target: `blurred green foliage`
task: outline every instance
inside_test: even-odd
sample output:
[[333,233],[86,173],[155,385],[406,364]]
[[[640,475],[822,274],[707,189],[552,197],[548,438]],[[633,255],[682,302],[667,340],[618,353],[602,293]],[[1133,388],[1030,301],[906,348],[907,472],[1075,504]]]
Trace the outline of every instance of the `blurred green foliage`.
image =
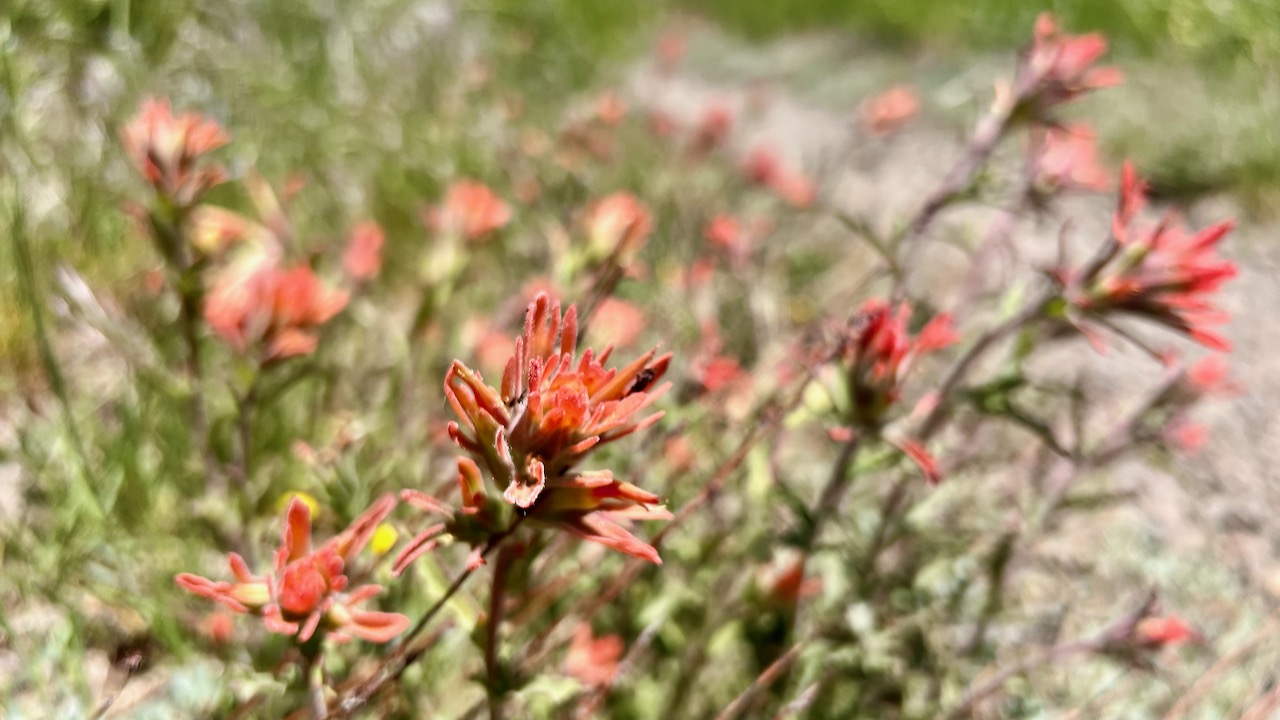
[[728,27],[758,40],[796,31],[839,29],[902,47],[919,46],[977,50],[1006,50],[1023,44],[1038,13],[1051,10],[1068,29],[1102,31],[1121,54],[1152,56],[1184,53],[1230,65],[1244,60],[1274,69],[1280,60],[1280,17],[1272,3],[1255,0],[973,0],[962,2],[946,0],[802,0],[773,2],[769,0],[677,0],[680,5],[711,17]]
[[1269,0],[925,0],[792,0],[784,3],[767,0],[673,0],[679,7],[700,14],[753,41],[771,40],[799,31],[838,31],[872,41],[893,52],[913,54],[923,51],[954,63],[974,53],[1005,52],[1023,45],[1038,13],[1051,10],[1069,32],[1101,31],[1112,45],[1111,59],[1125,66],[1130,86],[1106,98],[1106,108],[1095,113],[1104,141],[1117,157],[1136,157],[1161,196],[1183,201],[1221,190],[1234,191],[1251,211],[1271,217],[1280,207],[1280,138],[1274,118],[1280,102],[1280,7]]

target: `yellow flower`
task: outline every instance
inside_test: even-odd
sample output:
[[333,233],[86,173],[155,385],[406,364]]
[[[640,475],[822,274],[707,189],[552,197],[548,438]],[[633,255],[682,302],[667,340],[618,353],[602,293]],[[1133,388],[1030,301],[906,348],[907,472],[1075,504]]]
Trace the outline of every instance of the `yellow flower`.
[[317,515],[320,507],[319,502],[310,494],[300,491],[291,491],[283,494],[279,497],[276,503],[276,508],[277,512],[283,513],[293,499],[296,498],[305,504],[313,517]]
[[398,533],[394,527],[388,523],[381,523],[377,527],[371,540],[370,547],[371,551],[377,556],[381,556],[387,553],[396,543],[398,539]]

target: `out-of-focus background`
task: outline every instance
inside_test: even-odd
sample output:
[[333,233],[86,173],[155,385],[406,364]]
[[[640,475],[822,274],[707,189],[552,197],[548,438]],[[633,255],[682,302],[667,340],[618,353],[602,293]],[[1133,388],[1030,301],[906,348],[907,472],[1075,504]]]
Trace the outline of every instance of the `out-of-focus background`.
[[[96,183],[98,167],[119,123],[145,94],[164,94],[206,107],[273,148],[262,156],[269,168],[316,172],[335,193],[371,180],[392,206],[432,164],[493,162],[485,157],[434,159],[428,150],[453,128],[442,128],[441,74],[457,72],[457,57],[482,54],[489,69],[531,115],[554,115],[575,92],[625,82],[631,69],[651,51],[657,32],[675,28],[689,33],[689,73],[716,83],[777,87],[814,107],[838,113],[885,83],[910,81],[921,87],[929,115],[953,119],[958,130],[973,113],[968,94],[1005,66],[1039,12],[1052,9],[1069,28],[1104,32],[1129,77],[1126,86],[1099,99],[1088,110],[1112,156],[1137,158],[1162,196],[1190,199],[1227,190],[1250,212],[1272,213],[1280,196],[1280,133],[1274,120],[1280,99],[1280,22],[1271,3],[1260,0],[1061,0],[1057,2],[909,0],[794,0],[665,0],[650,2],[418,2],[382,0],[352,6],[339,2],[151,2],[135,0],[11,0],[0,14],[5,64],[5,122],[21,124],[32,151],[21,188],[33,214],[60,214],[63,231],[71,224],[64,201],[76,202],[78,222],[116,224],[56,250],[112,277],[132,266],[109,190]],[[16,331],[26,323],[17,307],[13,259],[6,257],[0,309],[7,321],[0,337],[6,364],[28,366],[33,352]],[[399,166],[389,168],[375,150],[403,140]]]
[[[54,535],[25,536],[16,523],[33,509],[57,508],[63,488],[40,489],[66,463],[61,439],[47,447],[48,467],[18,469],[19,424],[56,415],[51,409],[69,389],[87,401],[117,395],[121,361],[76,322],[63,269],[124,306],[147,306],[144,270],[157,263],[123,208],[136,199],[139,184],[125,163],[116,138],[122,124],[147,95],[210,114],[232,131],[237,161],[279,181],[298,177],[305,185],[290,207],[303,232],[336,247],[342,228],[363,217],[375,217],[387,229],[386,287],[404,290],[414,282],[415,247],[398,239],[423,236],[418,208],[438,198],[450,177],[501,178],[510,190],[521,185],[504,153],[521,144],[531,155],[601,93],[615,92],[637,118],[655,112],[692,125],[710,106],[725,104],[746,119],[735,131],[735,152],[765,140],[819,183],[833,202],[885,223],[903,216],[937,179],[994,91],[1038,14],[1049,9],[1073,32],[1100,31],[1111,41],[1107,62],[1125,73],[1126,85],[1089,98],[1072,109],[1095,126],[1109,166],[1131,157],[1150,179],[1156,201],[1183,204],[1194,219],[1241,218],[1231,253],[1244,269],[1226,304],[1238,319],[1228,330],[1238,346],[1234,367],[1247,391],[1217,411],[1203,455],[1179,464],[1162,460],[1131,465],[1106,486],[1137,506],[1072,530],[1046,551],[1053,567],[1024,591],[1046,602],[1055,592],[1111,617],[1126,593],[1157,581],[1223,640],[1248,642],[1280,596],[1280,526],[1271,513],[1280,422],[1280,9],[1272,0],[4,0],[0,10],[0,522],[10,524],[0,549],[0,709],[38,718],[41,706],[59,708],[58,717],[86,717],[108,676],[112,639],[83,641],[92,632],[142,621],[101,618],[119,604],[146,621],[171,668],[163,694],[179,706],[152,705],[148,718],[199,709],[218,684],[218,668],[184,659],[185,629],[144,587],[116,593],[142,557],[155,553],[155,573],[141,573],[164,594],[189,547],[120,528],[147,527],[152,515],[126,525],[87,525],[54,512],[34,513]],[[576,186],[574,177],[544,184],[553,193],[546,216],[569,223],[570,210],[613,188],[639,185],[667,161],[642,131],[622,140],[629,157],[600,176],[607,187]],[[920,111],[901,134],[879,144],[849,145],[848,134],[867,98],[908,83],[919,94]],[[1095,667],[1079,677],[1052,675],[1058,707],[1087,707],[1092,693],[1122,696],[1129,680]],[[1148,371],[1082,354],[1069,360],[1099,366],[1100,397]],[[1263,681],[1276,647],[1251,660],[1225,687],[1227,697]],[[119,417],[93,405],[83,417],[109,425],[122,449],[146,417]],[[487,268],[473,292],[489,308],[500,306],[504,268]],[[763,351],[747,329],[726,328],[726,345],[747,361]],[[1163,678],[1134,691],[1137,702],[1170,689],[1184,690],[1199,674]],[[167,462],[108,453],[124,478]],[[807,255],[784,272],[787,282],[802,288],[821,263]],[[1106,223],[1111,198],[1094,198],[1070,207]],[[813,246],[834,247],[830,222],[802,226]],[[695,323],[650,336],[694,345]],[[778,304],[775,314],[813,315],[805,301]],[[1152,717],[1109,700],[1107,717]],[[246,198],[222,187],[212,199],[243,208]],[[678,65],[662,71],[664,47],[681,47]],[[697,225],[668,221],[664,243]],[[1051,717],[1029,700],[1020,717]],[[1057,227],[1039,227],[1033,241],[1053,239]]]

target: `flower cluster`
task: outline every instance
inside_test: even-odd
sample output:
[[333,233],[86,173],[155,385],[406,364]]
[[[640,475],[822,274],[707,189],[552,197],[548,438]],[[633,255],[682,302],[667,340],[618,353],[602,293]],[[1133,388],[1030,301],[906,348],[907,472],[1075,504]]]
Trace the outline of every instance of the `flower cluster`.
[[587,209],[583,220],[592,252],[601,256],[615,254],[623,264],[642,248],[653,228],[652,217],[643,203],[631,193],[617,192],[598,200]]
[[732,130],[734,118],[732,112],[728,107],[718,104],[712,104],[704,111],[695,128],[690,140],[689,151],[692,156],[701,157],[711,152],[725,143]]
[[[240,352],[252,355],[262,366],[315,351],[318,328],[348,305],[349,292],[325,286],[309,266],[284,267],[281,260],[294,235],[284,207],[266,180],[251,171],[245,179],[245,189],[257,211],[256,220],[222,207],[199,203],[206,192],[226,178],[222,166],[206,162],[202,156],[230,140],[214,121],[192,113],[174,116],[167,101],[147,100],[122,132],[123,145],[163,202],[148,214],[149,230],[176,270],[198,270],[200,274],[183,280],[193,317],[203,317],[208,327]],[[356,226],[343,262],[352,281],[367,280],[378,273],[383,236],[381,228],[371,221]]]
[[1047,127],[1033,135],[1030,172],[1033,191],[1038,197],[1047,197],[1063,191],[1078,190],[1106,191],[1111,185],[1112,179],[1110,173],[1099,162],[1095,133],[1089,128],[1082,125]]
[[229,137],[215,121],[193,113],[175,116],[167,100],[147,99],[136,116],[129,121],[121,132],[124,147],[134,164],[160,197],[180,208],[192,207],[208,191],[226,179],[225,171],[220,164],[203,162],[203,156],[229,142]]
[[209,327],[239,351],[254,354],[261,363],[267,364],[314,352],[318,341],[316,330],[344,308],[350,297],[347,291],[326,287],[308,266],[300,266],[284,269],[269,258],[255,257],[244,263],[230,266],[214,284],[206,300],[204,314]]
[[867,99],[859,109],[859,122],[865,133],[875,136],[888,136],[898,131],[920,112],[920,101],[917,91],[910,85],[897,85]]
[[236,612],[259,615],[269,631],[297,637],[300,642],[308,642],[318,631],[339,640],[353,637],[372,642],[387,642],[408,627],[409,619],[402,614],[363,610],[354,606],[381,593],[381,586],[367,585],[349,590],[346,568],[370,540],[378,526],[396,506],[395,496],[385,495],[345,530],[314,550],[311,535],[311,511],[306,503],[295,497],[288,506],[282,538],[271,575],[253,576],[242,556],[232,553],[228,559],[235,582],[216,581],[188,573],[176,575],[176,582],[186,590],[219,603]]
[[349,277],[357,281],[366,281],[374,278],[380,273],[382,260],[382,248],[385,242],[385,235],[381,227],[375,222],[367,221],[357,225],[351,231],[348,243],[342,258],[343,266]]
[[957,339],[949,314],[943,313],[935,316],[913,337],[907,328],[913,312],[911,306],[904,302],[895,309],[885,300],[871,299],[864,304],[845,340],[842,353],[848,364],[852,422],[856,428],[875,430],[882,424],[886,411],[900,399],[904,381],[921,356],[953,344]]
[[[1124,314],[1142,317],[1186,335],[1210,349],[1230,350],[1230,343],[1210,327],[1226,321],[1228,316],[1216,308],[1211,298],[1224,282],[1237,274],[1236,265],[1217,254],[1216,245],[1234,228],[1231,221],[1222,222],[1196,232],[1187,231],[1171,212],[1154,225],[1139,224],[1137,216],[1145,202],[1145,186],[1129,163],[1122,171],[1121,190],[1112,230],[1114,240],[1099,257],[1080,270],[1072,271],[1059,269],[1056,274],[1065,287],[1065,295],[1070,305],[1089,317],[1101,320],[1110,314]],[[1093,338],[1088,327],[1077,321],[1077,325]]]
[[813,204],[817,196],[817,190],[813,182],[803,175],[786,167],[777,153],[766,147],[758,147],[748,155],[743,167],[743,171],[749,181],[767,188],[796,208],[806,208]]
[[[613,477],[609,471],[578,471],[574,467],[593,449],[652,425],[662,414],[638,415],[670,386],[654,384],[665,374],[671,357],[651,350],[623,368],[605,368],[611,349],[596,355],[589,349],[576,359],[577,313],[573,306],[562,317],[559,303],[540,293],[527,310],[524,332],[506,366],[500,388],[489,387],[477,373],[456,360],[445,377],[445,394],[462,424],[451,422],[447,430],[453,441],[477,459],[503,493],[504,500],[532,522],[554,527],[629,554],[660,563],[656,550],[631,535],[615,521],[626,519],[661,519],[668,516],[658,507],[659,497]],[[489,500],[479,481],[478,469],[464,461],[459,463],[464,505],[461,515],[471,525],[485,525]],[[422,497],[410,498],[422,505]]]
[[453,183],[447,188],[444,199],[439,207],[428,211],[427,224],[438,233],[449,236],[459,237],[472,242],[485,240],[510,222],[511,212],[509,206],[488,187],[482,183],[469,180],[462,180]]
[[1118,69],[1107,67],[1095,67],[1095,63],[1107,50],[1107,41],[1098,33],[1074,36],[1063,33],[1050,13],[1044,12],[1037,18],[1032,45],[1023,52],[1019,66],[1013,96],[1014,110],[1024,112],[1034,121],[1041,122],[1048,121],[1048,112],[1058,105],[1070,102],[1090,91],[1120,84],[1124,78]]

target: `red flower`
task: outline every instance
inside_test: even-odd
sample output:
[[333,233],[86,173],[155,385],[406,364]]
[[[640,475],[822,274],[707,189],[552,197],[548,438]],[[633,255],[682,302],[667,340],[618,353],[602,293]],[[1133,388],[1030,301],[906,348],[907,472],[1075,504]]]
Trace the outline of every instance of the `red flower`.
[[652,218],[644,204],[632,194],[618,191],[592,204],[586,211],[585,224],[592,247],[602,254],[616,252],[623,256],[630,256],[643,247],[653,227]]
[[758,587],[767,601],[785,607],[793,607],[802,599],[814,596],[822,590],[822,578],[805,578],[807,557],[796,551],[776,553],[769,564],[758,567],[756,580]]
[[890,442],[901,451],[919,467],[928,482],[932,485],[938,484],[942,478],[942,474],[936,460],[921,443],[909,438]]
[[429,225],[438,232],[462,237],[470,241],[479,241],[505,226],[511,220],[511,212],[508,206],[484,184],[469,180],[461,180],[449,185],[442,206],[429,214]]
[[718,215],[711,220],[704,231],[704,237],[715,246],[728,250],[735,248],[742,236],[740,225],[736,219],[729,215]]
[[[903,303],[895,311],[886,301],[873,299],[866,302],[845,342],[844,355],[851,364],[850,371],[853,420],[855,427],[874,428],[879,426],[886,411],[900,398],[902,383],[921,356],[954,343],[958,338],[953,329],[949,314],[943,313],[933,317],[915,337],[907,331],[912,312],[910,305]],[[912,455],[912,450],[904,448],[904,452]]]
[[1069,102],[1090,91],[1120,84],[1123,80],[1122,74],[1116,69],[1108,67],[1094,67],[1094,63],[1107,51],[1107,41],[1098,33],[1073,36],[1061,32],[1052,14],[1045,12],[1037,18],[1032,45],[1023,52],[1016,82],[1016,100],[1037,120],[1046,120],[1048,111],[1058,105]]
[[211,642],[216,645],[224,645],[230,642],[234,636],[234,616],[224,611],[214,611],[205,616],[199,625],[200,632]]
[[786,168],[775,152],[766,147],[758,147],[749,154],[742,170],[749,181],[767,187],[794,207],[803,208],[812,204],[816,198],[817,189],[809,179]]
[[707,393],[714,394],[739,388],[749,380],[749,375],[741,366],[736,358],[723,354],[723,342],[715,324],[711,322],[703,322],[701,330],[702,334],[699,351],[692,363],[692,375]]
[[347,291],[326,288],[307,266],[299,266],[285,271],[269,258],[256,258],[247,264],[233,265],[217,280],[206,298],[204,313],[206,321],[213,330],[242,352],[253,349],[264,364],[314,352],[318,341],[315,330],[345,308],[349,298]]
[[631,303],[610,296],[602,301],[597,308],[591,320],[592,336],[609,346],[616,348],[624,348],[633,344],[644,330],[646,323],[646,318],[643,310]]
[[620,124],[627,114],[627,105],[616,92],[606,92],[597,99],[596,106],[596,116],[604,125],[612,127]]
[[779,177],[785,173],[782,163],[776,152],[765,146],[757,146],[749,154],[743,166],[743,171],[748,180],[757,184],[771,187],[777,182]]
[[504,371],[500,390],[488,386],[478,374],[456,360],[445,377],[445,394],[463,425],[449,423],[450,438],[479,460],[503,492],[504,500],[522,509],[529,521],[553,526],[635,556],[660,563],[656,551],[613,522],[619,519],[660,519],[668,516],[657,507],[659,497],[615,478],[607,471],[574,471],[574,466],[594,448],[654,424],[663,413],[635,417],[668,389],[669,383],[654,387],[669,367],[670,354],[657,357],[654,349],[622,368],[604,368],[610,350],[596,357],[590,349],[575,363],[576,308],[571,307],[562,319],[559,304],[541,293],[528,308],[524,333]]
[[222,604],[235,612],[261,615],[267,630],[297,637],[299,642],[306,642],[319,630],[340,640],[355,637],[373,642],[387,642],[408,627],[409,619],[402,614],[360,610],[353,606],[378,594],[382,589],[375,584],[349,590],[345,568],[370,539],[378,525],[390,514],[396,503],[394,496],[385,495],[344,531],[317,549],[312,550],[310,510],[302,500],[294,497],[288,508],[281,543],[272,573],[265,576],[252,576],[243,558],[233,552],[230,556],[230,566],[236,582],[215,581],[188,573],[178,574],[174,580],[184,589]]
[[608,684],[615,676],[625,648],[622,638],[613,634],[596,637],[593,632],[589,623],[582,622],[577,627],[564,662],[564,673],[588,686],[600,686]]
[[916,90],[909,85],[898,85],[868,99],[862,106],[860,112],[860,122],[866,132],[873,135],[887,135],[896,132],[917,115],[920,109],[920,102]]
[[1112,182],[1110,174],[1099,162],[1095,136],[1092,130],[1085,126],[1050,127],[1033,140],[1034,144],[1032,164],[1036,190],[1045,196],[1061,191],[1077,189],[1088,190],[1104,190],[1109,188]]
[[1231,221],[1222,222],[1194,233],[1185,230],[1171,213],[1153,227],[1136,225],[1135,218],[1143,203],[1143,185],[1127,162],[1122,173],[1120,202],[1112,224],[1115,242],[1103,260],[1080,272],[1058,272],[1067,282],[1067,299],[1086,314],[1098,316],[1114,313],[1136,315],[1169,327],[1212,349],[1226,351],[1230,349],[1229,342],[1207,326],[1224,323],[1229,317],[1213,305],[1210,298],[1224,282],[1237,274],[1237,266],[1217,255],[1216,246],[1234,227]]
[[664,72],[672,72],[681,62],[687,53],[687,37],[683,31],[672,29],[667,29],[659,37],[656,49],[656,57],[658,68]]
[[1193,455],[1199,452],[1204,446],[1208,439],[1208,429],[1203,425],[1191,421],[1181,415],[1177,415],[1168,422],[1163,429],[1162,433],[1165,443],[1188,455]]
[[352,279],[361,281],[372,279],[379,274],[382,260],[381,253],[385,238],[382,228],[376,222],[366,221],[358,225],[352,230],[349,242],[342,259],[344,268]]
[[168,100],[146,99],[139,111],[122,129],[121,137],[126,150],[134,164],[159,195],[182,207],[194,205],[207,191],[225,180],[225,172],[221,165],[201,162],[203,155],[229,142],[229,137],[215,121],[194,113],[174,116]]
[[1161,617],[1146,617],[1139,621],[1134,628],[1134,638],[1137,643],[1149,649],[1157,649],[1189,642],[1201,642],[1203,638],[1200,633],[1175,614]]
[[668,114],[660,110],[655,110],[650,112],[648,118],[650,130],[655,137],[664,138],[671,136],[676,131],[676,124],[674,119]]
[[1217,355],[1208,355],[1193,363],[1187,368],[1185,378],[1192,393],[1198,397],[1209,395],[1231,395],[1240,391],[1239,386],[1229,378],[1227,363],[1225,359]]
[[724,143],[732,129],[733,119],[732,111],[728,107],[718,104],[713,104],[706,108],[697,124],[691,141],[690,150],[696,155],[701,155],[709,152]]

